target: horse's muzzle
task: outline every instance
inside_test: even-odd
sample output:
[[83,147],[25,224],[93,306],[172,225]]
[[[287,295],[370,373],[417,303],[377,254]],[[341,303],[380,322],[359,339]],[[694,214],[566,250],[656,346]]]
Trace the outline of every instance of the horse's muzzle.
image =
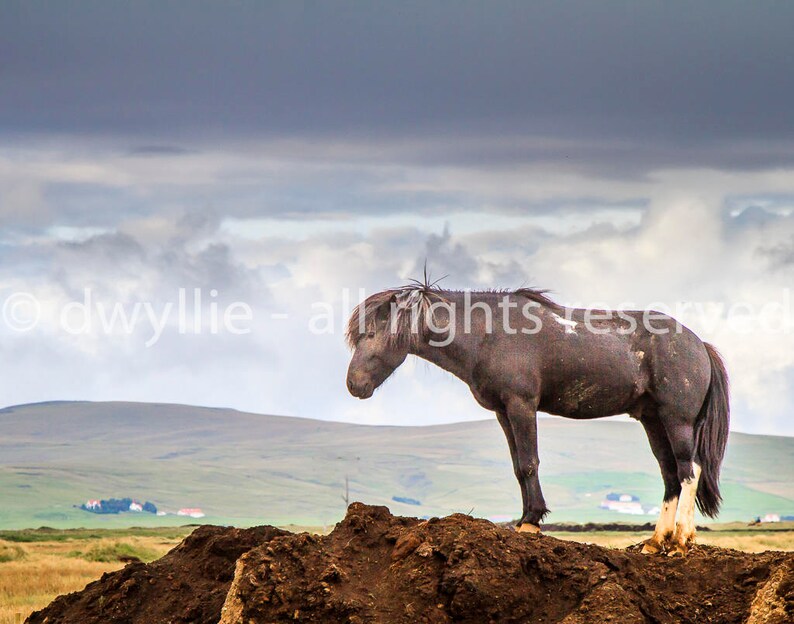
[[372,383],[368,382],[359,384],[354,382],[350,377],[347,381],[348,391],[355,397],[361,399],[368,399],[374,394],[374,387]]

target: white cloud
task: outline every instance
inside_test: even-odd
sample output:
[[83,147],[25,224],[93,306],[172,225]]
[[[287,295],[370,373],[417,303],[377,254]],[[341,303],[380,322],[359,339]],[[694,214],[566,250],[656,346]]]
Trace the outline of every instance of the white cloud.
[[[219,149],[162,150],[142,158],[108,146],[78,149],[73,157],[64,149],[39,149],[0,157],[0,178],[17,183],[17,200],[0,208],[7,225],[0,243],[0,304],[14,291],[32,292],[46,304],[40,327],[24,335],[2,330],[2,355],[8,365],[0,384],[3,403],[75,398],[148,400],[225,405],[250,410],[385,424],[438,423],[485,416],[462,383],[428,366],[405,365],[369,402],[359,402],[345,393],[344,376],[349,358],[340,331],[348,311],[341,293],[349,288],[352,306],[361,287],[369,293],[419,275],[426,258],[435,278],[450,274],[443,284],[453,287],[548,287],[561,302],[604,305],[704,302],[706,315],[687,312],[683,320],[725,353],[733,381],[736,429],[747,431],[794,434],[787,412],[794,401],[794,359],[790,333],[743,332],[725,315],[731,304],[779,301],[792,282],[791,246],[794,239],[794,176],[783,170],[740,172],[667,170],[623,180],[599,176],[593,169],[536,164],[425,166],[416,161],[415,146],[405,142],[366,159],[366,144],[300,145],[297,141],[288,147],[265,143]],[[104,302],[173,302],[180,288],[218,289],[220,302],[245,301],[255,311],[250,335],[180,335],[171,324],[154,347],[144,346],[150,334],[144,327],[128,335],[69,336],[58,328],[57,310],[82,296],[87,285]],[[308,326],[317,300],[333,306],[335,334],[314,336]],[[30,206],[30,211],[16,212],[13,206]]]

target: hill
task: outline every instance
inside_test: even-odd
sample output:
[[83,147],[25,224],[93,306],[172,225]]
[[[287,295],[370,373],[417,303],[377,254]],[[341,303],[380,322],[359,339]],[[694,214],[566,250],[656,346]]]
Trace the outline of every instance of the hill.
[[[122,403],[55,402],[0,409],[0,528],[183,524],[183,517],[146,514],[96,515],[72,508],[91,498],[129,497],[152,501],[160,510],[199,507],[208,515],[201,522],[247,526],[259,524],[329,526],[344,515],[345,476],[349,476],[349,499],[386,505],[399,514],[429,516],[461,512],[483,517],[514,516],[521,507],[505,441],[495,420],[426,427],[377,427],[178,405]],[[540,421],[541,478],[553,521],[646,521],[597,508],[607,492],[627,492],[648,505],[657,505],[662,493],[661,480],[641,426],[633,422],[601,421],[577,422],[547,417]],[[720,521],[745,520],[767,513],[794,514],[794,438],[733,434],[730,440],[723,475],[724,506]]]

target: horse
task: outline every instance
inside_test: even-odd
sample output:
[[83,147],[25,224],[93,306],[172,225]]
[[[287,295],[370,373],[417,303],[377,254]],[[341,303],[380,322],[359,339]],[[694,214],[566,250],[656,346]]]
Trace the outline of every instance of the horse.
[[727,371],[718,351],[673,318],[657,311],[594,310],[565,307],[554,302],[543,289],[471,291],[444,290],[433,284],[416,282],[370,295],[352,311],[345,331],[346,340],[353,353],[347,373],[347,388],[354,397],[366,400],[404,361],[409,354],[423,358],[466,382],[478,404],[494,413],[505,435],[522,498],[522,514],[515,529],[539,534],[541,521],[549,513],[541,489],[538,470],[537,411],[574,419],[590,419],[627,413],[642,424],[661,472],[665,493],[653,535],[642,544],[643,554],[685,555],[695,538],[695,504],[704,515],[716,518],[720,506],[719,473],[727,442],[730,412]]

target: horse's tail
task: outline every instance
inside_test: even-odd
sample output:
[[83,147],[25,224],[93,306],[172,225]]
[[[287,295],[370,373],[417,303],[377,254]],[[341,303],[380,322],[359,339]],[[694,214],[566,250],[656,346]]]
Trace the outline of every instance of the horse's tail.
[[728,436],[730,411],[729,402],[729,385],[727,372],[721,356],[712,345],[705,343],[711,366],[711,382],[698,417],[696,433],[696,444],[697,456],[702,470],[698,484],[696,501],[699,509],[703,514],[713,518],[717,516],[722,499],[719,489],[720,468],[724,455]]

